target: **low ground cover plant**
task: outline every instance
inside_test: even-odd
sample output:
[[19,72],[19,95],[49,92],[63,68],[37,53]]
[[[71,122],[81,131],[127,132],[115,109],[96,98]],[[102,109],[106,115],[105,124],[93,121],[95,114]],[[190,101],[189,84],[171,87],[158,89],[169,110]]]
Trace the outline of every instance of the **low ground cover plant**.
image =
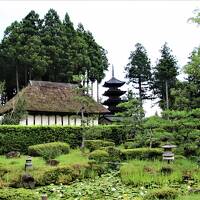
[[3,189],[5,190],[0,190],[0,200],[38,200],[40,198],[39,194],[33,191],[25,189]]

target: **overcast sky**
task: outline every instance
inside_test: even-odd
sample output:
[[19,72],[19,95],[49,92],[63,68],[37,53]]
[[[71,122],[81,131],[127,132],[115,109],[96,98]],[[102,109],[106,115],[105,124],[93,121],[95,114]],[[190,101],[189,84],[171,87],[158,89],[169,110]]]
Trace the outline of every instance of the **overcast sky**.
[[[196,25],[187,22],[188,18],[193,17],[193,10],[200,8],[200,1],[114,1],[36,1],[32,1],[0,1],[0,39],[2,39],[5,28],[11,24],[15,20],[19,21],[27,15],[31,10],[35,10],[42,19],[49,9],[52,8],[56,10],[62,21],[66,12],[67,12],[75,26],[80,22],[84,25],[85,29],[91,31],[96,41],[108,51],[108,55],[109,63],[115,67],[115,77],[121,80],[124,80],[124,68],[128,62],[130,51],[134,50],[134,45],[138,42],[142,44],[147,50],[148,54],[153,66],[155,65],[156,61],[160,56],[159,50],[164,43],[168,42],[169,47],[173,50],[173,53],[176,57],[180,68],[186,64],[189,56],[194,47],[200,46],[200,28]],[[145,106],[148,115],[154,114],[158,107],[151,108],[152,102],[148,102]],[[111,66],[109,71],[108,71],[105,79],[102,83],[111,77]],[[103,92],[104,88],[101,88],[101,92]],[[126,89],[127,85],[123,88]]]

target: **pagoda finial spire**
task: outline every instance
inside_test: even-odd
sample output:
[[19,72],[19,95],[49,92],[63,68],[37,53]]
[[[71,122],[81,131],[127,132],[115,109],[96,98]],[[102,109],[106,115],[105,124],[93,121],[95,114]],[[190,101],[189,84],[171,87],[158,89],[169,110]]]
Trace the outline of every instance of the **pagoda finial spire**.
[[112,65],[112,77],[114,77],[114,65]]

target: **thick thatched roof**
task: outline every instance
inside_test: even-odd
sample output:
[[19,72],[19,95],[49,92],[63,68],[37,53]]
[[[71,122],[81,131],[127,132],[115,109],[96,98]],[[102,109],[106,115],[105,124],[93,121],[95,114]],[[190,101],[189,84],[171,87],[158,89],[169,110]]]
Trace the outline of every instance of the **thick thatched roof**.
[[[18,95],[22,97],[25,101],[26,109],[28,111],[36,112],[69,113],[78,113],[84,104],[85,107],[84,112],[89,113],[103,114],[109,112],[105,107],[95,101],[90,97],[84,95],[84,99],[82,94],[76,85],[71,84],[51,82],[39,81],[30,81],[30,84],[19,92],[19,93],[4,105],[5,106],[0,107],[0,114],[7,112],[13,109]],[[88,103],[81,103],[86,102]]]

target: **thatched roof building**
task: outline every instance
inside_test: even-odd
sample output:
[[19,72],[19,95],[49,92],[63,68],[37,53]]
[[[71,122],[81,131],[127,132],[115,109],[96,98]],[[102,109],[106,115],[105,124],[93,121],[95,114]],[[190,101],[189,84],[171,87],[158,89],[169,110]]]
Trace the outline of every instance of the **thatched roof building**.
[[[3,106],[0,109],[0,115],[10,111],[14,108],[17,97],[18,96],[22,97],[25,102],[25,107],[29,114],[28,118],[23,120],[21,124],[33,125],[31,124],[44,125],[50,125],[54,124],[65,125],[80,125],[80,110],[84,107],[84,111],[85,115],[89,116],[94,115],[98,116],[109,112],[105,107],[98,103],[90,97],[85,95],[78,89],[77,85],[70,84],[64,83],[48,82],[44,81],[30,81],[30,84],[19,92],[19,94],[14,97]],[[97,124],[97,120],[95,123],[92,124]],[[69,120],[73,117],[73,120]]]

